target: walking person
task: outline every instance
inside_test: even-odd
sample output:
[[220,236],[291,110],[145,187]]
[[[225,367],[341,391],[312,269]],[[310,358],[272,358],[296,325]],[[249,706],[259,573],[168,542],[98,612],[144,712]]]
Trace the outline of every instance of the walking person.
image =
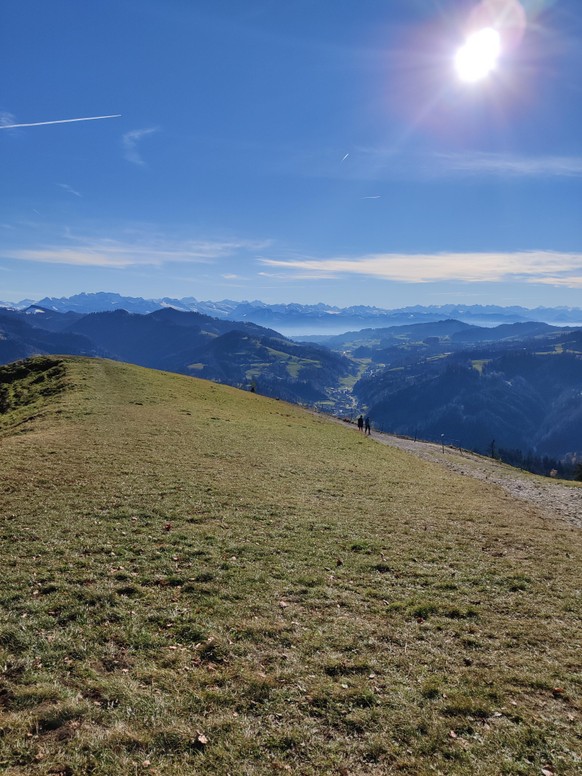
[[367,435],[371,435],[371,424],[369,416],[366,416],[365,421],[365,434]]
[[362,432],[364,428],[364,420],[362,415],[360,415],[357,420],[357,425],[360,432]]

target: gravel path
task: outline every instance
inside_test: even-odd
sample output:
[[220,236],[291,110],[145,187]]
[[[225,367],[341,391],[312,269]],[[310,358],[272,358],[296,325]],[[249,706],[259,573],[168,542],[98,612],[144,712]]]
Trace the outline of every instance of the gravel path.
[[[534,475],[483,456],[449,447],[433,443],[413,440],[373,431],[371,438],[378,442],[413,454],[422,459],[437,463],[454,472],[501,486],[508,494],[517,499],[525,501],[535,506],[546,518],[563,520],[578,528],[582,528],[582,487],[574,483],[570,484],[544,477]],[[347,427],[353,429],[351,425]]]

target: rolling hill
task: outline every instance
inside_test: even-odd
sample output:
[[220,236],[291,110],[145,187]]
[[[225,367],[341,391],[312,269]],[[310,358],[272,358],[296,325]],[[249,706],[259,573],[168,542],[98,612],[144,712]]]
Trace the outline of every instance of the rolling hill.
[[355,373],[357,366],[344,356],[315,344],[296,343],[275,331],[247,322],[225,321],[195,312],[178,311],[172,308],[159,309],[144,315],[119,309],[82,315],[74,312],[62,313],[34,306],[22,311],[10,310],[0,311],[0,364],[37,354],[64,354],[102,356],[143,366],[194,375],[240,387],[252,388],[266,395],[300,403],[327,402],[329,393],[337,389],[343,379]]
[[455,350],[448,342],[432,345],[433,350],[427,354],[407,347],[394,349],[390,356],[390,365],[363,376],[354,387],[354,393],[374,418],[378,427],[389,432],[434,440],[441,440],[485,453],[494,439],[497,447],[527,451],[560,459],[580,455],[582,451],[582,332],[559,330],[555,333],[514,341],[490,340],[490,344]]
[[480,774],[576,773],[582,716],[578,648],[582,638],[580,603],[580,533],[566,524],[553,522],[489,484],[447,472],[292,405],[222,385],[106,360],[78,358],[41,358],[1,367],[0,480],[0,769],[11,774],[273,774]]
[[61,313],[32,306],[24,311],[0,311],[0,361],[7,362],[39,353],[100,356],[199,377],[244,388],[269,396],[349,416],[362,410],[372,417],[376,427],[390,432],[451,443],[484,453],[493,445],[504,450],[505,460],[547,459],[539,471],[551,471],[559,460],[568,462],[582,454],[582,402],[579,388],[582,378],[582,330],[553,327],[544,323],[524,322],[484,328],[453,320],[351,332],[328,340],[328,347],[312,342],[296,342],[254,323],[225,321],[198,313],[165,308],[143,315],[120,310],[83,315],[73,312]]

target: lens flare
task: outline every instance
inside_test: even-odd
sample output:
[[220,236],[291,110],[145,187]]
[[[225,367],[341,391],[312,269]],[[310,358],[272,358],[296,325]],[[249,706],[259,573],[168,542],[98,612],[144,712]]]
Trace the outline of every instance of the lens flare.
[[499,33],[493,27],[487,27],[470,34],[465,43],[457,52],[455,59],[455,66],[459,77],[463,82],[472,83],[485,79],[495,68],[501,51],[501,41]]

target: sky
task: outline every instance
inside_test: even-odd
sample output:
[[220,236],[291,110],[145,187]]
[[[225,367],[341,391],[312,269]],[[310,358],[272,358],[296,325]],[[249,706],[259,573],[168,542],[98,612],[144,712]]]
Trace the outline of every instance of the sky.
[[[582,306],[582,3],[578,0],[149,0],[1,0],[0,21],[0,300],[7,302],[104,290],[149,298],[192,296],[204,301],[222,299],[396,307],[453,303],[537,306]],[[458,53],[472,34],[484,28],[497,37],[499,54],[479,81],[460,71]]]

